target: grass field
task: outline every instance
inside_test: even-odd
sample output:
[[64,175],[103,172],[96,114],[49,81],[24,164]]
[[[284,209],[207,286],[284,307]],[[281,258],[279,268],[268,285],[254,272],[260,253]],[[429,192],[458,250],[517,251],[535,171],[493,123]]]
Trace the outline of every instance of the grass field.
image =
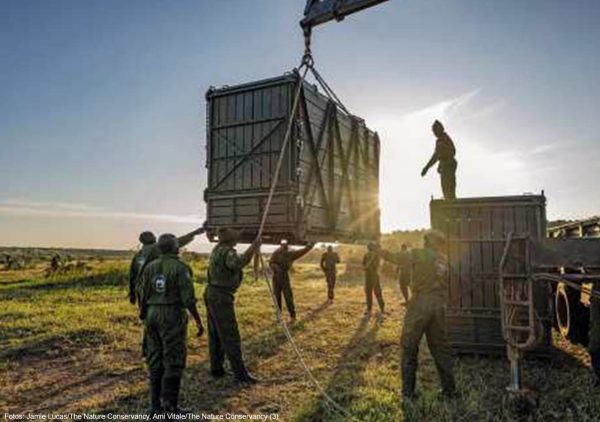
[[[140,329],[135,310],[126,299],[126,260],[100,262],[84,273],[64,274],[44,279],[40,268],[0,272],[0,410],[11,413],[84,411],[133,413],[145,411],[147,404],[145,368],[139,352]],[[418,388],[420,395],[414,406],[403,407],[399,397],[399,337],[403,312],[396,284],[390,279],[383,283],[388,312],[383,319],[363,317],[364,301],[361,276],[359,271],[342,269],[334,305],[325,305],[325,283],[316,265],[309,263],[299,263],[292,274],[299,319],[292,331],[308,365],[327,393],[348,410],[358,421],[499,421],[520,419],[503,403],[504,389],[508,382],[508,365],[504,358],[459,357],[456,368],[461,398],[452,402],[439,399],[437,376],[425,342],[421,348]],[[239,389],[230,378],[215,381],[208,376],[206,337],[196,339],[190,326],[189,356],[182,395],[184,406],[197,412],[276,413],[284,421],[349,420],[327,407],[305,375],[298,361],[276,321],[266,286],[248,276],[237,296],[237,308],[243,342],[243,351],[249,368],[264,381],[248,389]],[[525,366],[525,384],[539,394],[539,406],[522,420],[557,421],[600,420],[600,393],[590,387],[587,354],[580,348],[558,340],[556,351],[549,361],[528,361]],[[197,275],[196,293],[201,298],[204,262],[196,259],[193,264]]]

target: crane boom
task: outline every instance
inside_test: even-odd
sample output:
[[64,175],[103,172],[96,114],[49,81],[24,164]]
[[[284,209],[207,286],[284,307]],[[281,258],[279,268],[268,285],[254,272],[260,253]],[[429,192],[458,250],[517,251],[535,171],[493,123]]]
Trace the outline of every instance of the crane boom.
[[305,30],[309,30],[313,27],[333,20],[341,21],[348,15],[387,1],[388,0],[307,0],[303,18],[300,23],[301,27]]

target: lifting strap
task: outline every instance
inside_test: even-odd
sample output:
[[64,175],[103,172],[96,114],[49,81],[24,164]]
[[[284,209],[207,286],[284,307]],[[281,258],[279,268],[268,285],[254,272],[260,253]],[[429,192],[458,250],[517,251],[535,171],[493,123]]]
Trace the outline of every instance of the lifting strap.
[[[304,81],[309,70],[312,70],[313,74],[317,74],[313,67],[314,63],[309,53],[303,57],[300,68],[296,70],[299,76],[291,111],[284,138],[274,172],[271,178],[271,184],[256,239],[260,239],[262,236],[272,201],[277,185],[287,146],[288,146],[294,121],[300,98]],[[289,328],[283,318],[279,308],[269,279],[268,268],[265,264],[264,258],[261,252],[258,252],[260,268],[260,272],[268,288],[276,315],[284,333],[298,359],[304,371],[319,393],[325,400],[325,404],[331,407],[335,411],[352,421],[358,420],[332,398],[325,390],[314,376],[305,361],[302,354],[293,338]],[[336,96],[337,103],[341,104]],[[257,272],[255,276],[258,277]]]

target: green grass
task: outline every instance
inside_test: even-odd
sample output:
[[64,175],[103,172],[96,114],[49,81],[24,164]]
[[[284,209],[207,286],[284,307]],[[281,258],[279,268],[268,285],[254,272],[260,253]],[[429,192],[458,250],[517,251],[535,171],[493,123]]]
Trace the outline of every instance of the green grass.
[[[126,261],[101,263],[85,274],[71,274],[42,279],[38,269],[15,273],[0,272],[0,410],[11,412],[64,411],[143,412],[146,407],[145,367],[139,352],[140,329],[135,308],[128,303],[126,292]],[[421,346],[418,382],[419,398],[412,406],[403,406],[399,396],[400,331],[403,311],[395,284],[387,280],[384,290],[388,313],[383,320],[363,317],[364,302],[361,276],[357,273],[342,274],[336,290],[336,302],[330,306],[325,305],[325,282],[314,264],[299,264],[292,275],[299,319],[292,331],[306,361],[322,388],[359,421],[510,421],[519,419],[505,399],[504,388],[508,383],[508,365],[504,358],[461,357],[457,360],[456,373],[462,399],[455,401],[439,399],[437,374],[425,343]],[[189,355],[182,396],[183,405],[198,412],[278,413],[284,421],[349,420],[329,407],[305,375],[296,357],[276,321],[266,286],[262,280],[254,281],[249,273],[235,300],[248,368],[264,381],[249,389],[241,389],[229,378],[216,381],[208,376],[206,338],[195,338],[190,326]],[[524,367],[525,384],[537,393],[538,405],[522,420],[541,421],[573,421],[600,420],[600,393],[590,387],[587,354],[578,347],[557,340],[557,350],[549,361],[529,360]],[[205,261],[195,259],[196,290],[199,300],[203,289]],[[204,307],[200,301],[201,312],[204,318]]]

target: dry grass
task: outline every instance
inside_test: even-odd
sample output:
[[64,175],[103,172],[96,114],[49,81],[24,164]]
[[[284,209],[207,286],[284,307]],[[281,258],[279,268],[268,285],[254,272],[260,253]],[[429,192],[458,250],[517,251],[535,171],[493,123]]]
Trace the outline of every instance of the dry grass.
[[[0,273],[0,410],[11,412],[36,412],[95,411],[144,412],[146,405],[145,367],[139,355],[140,330],[134,309],[126,300],[126,261],[100,263],[88,274],[72,274],[41,280],[35,270],[20,274]],[[428,420],[453,421],[490,421],[519,420],[503,401],[504,387],[508,382],[507,362],[503,359],[460,357],[456,369],[462,399],[454,402],[443,401],[437,396],[438,382],[433,363],[424,343],[421,351],[418,384],[420,396],[413,407],[403,407],[399,398],[399,335],[403,311],[394,282],[386,282],[383,290],[389,310],[384,319],[363,318],[364,299],[360,274],[352,271],[341,275],[334,305],[325,305],[325,283],[315,264],[300,264],[292,275],[300,321],[293,328],[293,334],[315,376],[327,392],[359,420],[371,421]],[[276,413],[285,421],[348,420],[327,407],[305,376],[294,354],[276,322],[265,284],[248,278],[236,297],[245,358],[250,368],[264,381],[249,389],[239,389],[230,378],[215,381],[208,376],[206,337],[198,339],[190,335],[188,368],[184,378],[183,404],[197,412]],[[558,341],[557,350],[550,361],[527,361],[524,382],[539,394],[539,406],[524,420],[561,421],[600,420],[600,393],[590,388],[587,354],[579,348]],[[199,282],[203,281],[204,261],[198,260],[193,263]],[[204,286],[197,283],[196,289],[199,299]]]

